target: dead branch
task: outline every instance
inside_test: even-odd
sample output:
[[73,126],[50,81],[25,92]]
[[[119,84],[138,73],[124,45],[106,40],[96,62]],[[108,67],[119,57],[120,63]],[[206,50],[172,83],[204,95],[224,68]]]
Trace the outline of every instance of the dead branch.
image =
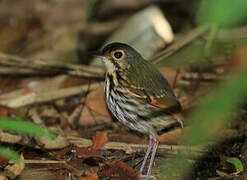
[[48,75],[61,74],[67,74],[77,76],[87,77],[94,78],[103,78],[104,71],[100,68],[89,66],[74,64],[52,63],[40,60],[28,60],[17,56],[2,54],[4,53],[0,53],[0,65],[3,67],[0,67],[0,73],[3,74],[12,74],[10,73],[18,74],[23,74],[27,75],[28,74],[32,75],[34,74],[38,75],[40,74],[44,75],[44,74]]
[[[71,96],[82,93],[86,91],[88,91],[88,84],[84,85],[82,85],[73,87],[58,89],[60,88],[50,90],[48,91],[39,91],[31,93],[25,94],[22,93],[21,90],[17,90],[14,92],[7,93],[0,96],[0,104],[15,108],[24,106],[32,104],[41,103],[51,101],[56,99],[63,98]],[[95,83],[90,85],[90,89],[94,89],[99,86],[99,83]],[[5,99],[7,98],[5,97],[11,97],[9,98]]]
[[[206,153],[206,150],[198,146],[197,147],[195,146],[191,147],[180,145],[170,145],[160,144],[158,150],[158,151],[160,154],[173,155],[180,153],[182,153],[193,157],[197,157],[202,155]],[[121,142],[109,142],[104,145],[103,149],[122,150],[126,152],[127,153],[132,153],[137,151],[141,151],[147,148],[147,144],[133,144]],[[86,139],[78,137],[70,136],[66,138],[68,138],[70,143],[78,147],[87,147],[91,145],[93,141]]]

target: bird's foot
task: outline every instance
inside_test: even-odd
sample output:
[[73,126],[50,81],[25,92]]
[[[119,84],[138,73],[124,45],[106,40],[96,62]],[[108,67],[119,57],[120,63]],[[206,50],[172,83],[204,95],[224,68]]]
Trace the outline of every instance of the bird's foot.
[[154,180],[157,179],[153,176],[141,174],[139,174],[139,176],[140,180]]
[[151,178],[146,175],[141,174],[139,175],[140,179],[141,180],[151,180],[149,179]]

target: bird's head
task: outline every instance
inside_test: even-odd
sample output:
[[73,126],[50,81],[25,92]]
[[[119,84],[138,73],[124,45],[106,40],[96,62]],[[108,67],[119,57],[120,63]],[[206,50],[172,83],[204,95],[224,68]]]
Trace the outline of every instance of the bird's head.
[[115,42],[105,46],[102,50],[95,53],[94,54],[94,55],[99,57],[102,58],[105,63],[105,64],[107,71],[122,70],[129,68],[132,63],[135,63],[142,59],[141,55],[133,48],[126,44],[117,42]]

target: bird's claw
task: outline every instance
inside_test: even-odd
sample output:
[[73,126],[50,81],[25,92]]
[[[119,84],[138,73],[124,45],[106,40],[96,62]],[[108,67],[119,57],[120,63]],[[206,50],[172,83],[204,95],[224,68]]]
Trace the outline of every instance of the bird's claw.
[[139,176],[140,180],[154,180],[157,179],[153,176],[150,176],[142,174],[139,174]]

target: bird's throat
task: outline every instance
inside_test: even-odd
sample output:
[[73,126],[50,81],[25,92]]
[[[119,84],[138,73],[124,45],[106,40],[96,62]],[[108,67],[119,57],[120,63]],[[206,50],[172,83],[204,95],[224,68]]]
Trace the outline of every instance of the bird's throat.
[[107,71],[114,71],[116,67],[115,66],[111,61],[104,57],[103,56],[103,60],[105,64],[105,66]]

